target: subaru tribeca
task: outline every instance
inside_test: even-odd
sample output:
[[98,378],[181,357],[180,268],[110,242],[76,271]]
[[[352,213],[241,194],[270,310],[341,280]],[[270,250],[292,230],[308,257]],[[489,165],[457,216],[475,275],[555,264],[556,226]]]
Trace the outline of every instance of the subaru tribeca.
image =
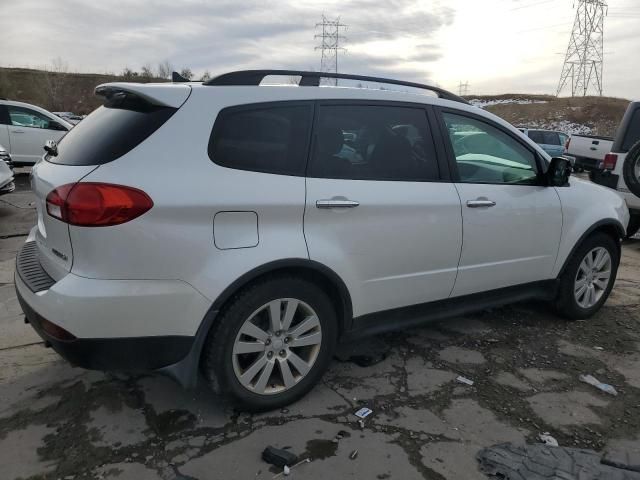
[[[46,155],[33,169],[32,188],[37,198],[37,223],[17,256],[16,290],[27,319],[44,340],[73,364],[90,369],[162,372],[190,388],[201,373],[214,386],[250,410],[276,409],[301,397],[323,376],[338,341],[394,329],[404,329],[428,321],[500,304],[532,298],[549,300],[565,318],[582,319],[592,316],[608,298],[616,276],[629,211],[619,196],[603,187],[568,176],[569,162],[549,155],[510,124],[441,89],[401,81],[352,75],[283,71],[245,71],[226,74],[203,83],[146,84],[110,83],[95,88],[105,103],[69,132],[58,146],[49,142]],[[391,84],[405,91],[319,86],[321,76]],[[260,85],[268,75],[298,75],[299,85]]]

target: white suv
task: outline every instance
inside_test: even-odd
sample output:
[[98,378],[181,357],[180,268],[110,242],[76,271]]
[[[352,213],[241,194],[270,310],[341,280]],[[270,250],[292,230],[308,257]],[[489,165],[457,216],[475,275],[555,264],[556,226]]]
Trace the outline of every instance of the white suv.
[[[192,387],[200,369],[209,381],[250,410],[272,409],[291,402],[308,392],[327,368],[338,340],[396,329],[499,304],[533,298],[550,300],[568,318],[588,318],[606,301],[615,279],[629,211],[614,191],[568,176],[568,160],[553,159],[510,124],[441,89],[391,80],[384,82],[434,92],[438,96],[385,90],[319,87],[319,72],[247,71],[222,75],[202,84],[104,84],[95,89],[105,103],[77,126],[34,167],[32,186],[37,198],[38,221],[17,257],[16,289],[28,321],[50,345],[73,364],[93,369],[161,371]],[[300,75],[300,85],[260,86],[265,75]],[[351,80],[383,82],[370,77],[336,75]]]

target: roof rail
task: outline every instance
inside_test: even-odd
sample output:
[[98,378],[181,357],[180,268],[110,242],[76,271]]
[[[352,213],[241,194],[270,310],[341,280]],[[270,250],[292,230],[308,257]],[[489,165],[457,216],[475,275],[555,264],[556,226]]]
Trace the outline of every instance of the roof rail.
[[211,86],[258,86],[266,76],[274,75],[285,76],[301,76],[299,86],[320,86],[320,78],[330,78],[354,80],[372,82],[404,86],[432,91],[440,98],[467,104],[470,103],[459,96],[438,87],[392,79],[359,75],[338,73],[286,70],[246,70],[242,71],[236,71],[220,75],[204,82],[204,85]]

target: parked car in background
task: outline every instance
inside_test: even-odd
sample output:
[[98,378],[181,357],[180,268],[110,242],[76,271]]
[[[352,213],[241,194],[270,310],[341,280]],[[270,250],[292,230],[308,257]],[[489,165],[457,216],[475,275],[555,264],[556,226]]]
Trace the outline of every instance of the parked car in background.
[[547,130],[536,129],[520,128],[520,130],[532,140],[543,148],[543,150],[553,157],[556,156],[562,156],[565,152],[565,145],[569,136],[563,132]]
[[8,164],[0,158],[0,195],[2,195],[13,192],[15,189],[14,177],[12,168],[10,168]]
[[[295,401],[316,385],[331,362],[338,340],[414,327],[426,321],[525,299],[547,300],[567,319],[587,319],[605,303],[615,280],[629,214],[623,200],[615,192],[578,178],[569,180],[570,164],[565,158],[553,158],[509,123],[436,86],[417,85],[426,95],[385,90],[319,87],[322,76],[415,87],[413,83],[378,78],[313,72],[245,71],[226,74],[208,81],[176,84],[108,83],[95,89],[105,102],[75,128],[32,169],[32,187],[36,197],[37,221],[17,256],[15,287],[26,318],[47,343],[74,365],[103,370],[156,370],[193,387],[201,371],[210,383],[249,410],[273,409]],[[274,87],[260,84],[267,75],[300,76],[300,84]]]
[[8,151],[1,145],[0,146],[0,161],[4,162],[9,168],[13,170],[14,167],[12,159]]
[[566,155],[575,158],[574,164],[575,168],[590,171],[598,169],[600,164],[604,159],[605,155],[610,152],[613,144],[613,138],[604,136],[584,135],[572,134],[567,142],[566,149]]
[[59,141],[67,132],[73,128],[72,124],[48,111],[37,106],[21,102],[6,100],[0,100],[0,144],[4,145],[10,154],[15,166],[26,166],[35,164],[44,154],[43,146],[47,140]]
[[52,113],[70,123],[74,125],[78,124],[84,117],[73,113],[74,112],[52,112]]
[[591,181],[608,187],[617,190],[624,199],[630,211],[631,216],[627,232],[628,236],[634,236],[640,229],[640,101],[630,102],[616,135],[611,150],[590,174]]

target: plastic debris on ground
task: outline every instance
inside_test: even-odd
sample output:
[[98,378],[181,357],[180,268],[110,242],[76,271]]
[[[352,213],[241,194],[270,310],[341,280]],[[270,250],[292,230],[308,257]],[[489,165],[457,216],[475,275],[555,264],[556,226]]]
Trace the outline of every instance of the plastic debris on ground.
[[296,464],[298,461],[298,456],[286,450],[276,448],[272,446],[268,446],[262,453],[262,459],[266,462],[281,468],[287,466]]
[[591,375],[580,375],[579,378],[582,382],[589,384],[595,387],[604,392],[614,396],[617,396],[618,393],[615,388],[611,385],[600,382],[598,379]]
[[474,385],[474,381],[462,376],[459,376],[455,379],[460,383],[462,383],[470,386]]
[[546,445],[558,447],[559,445],[556,439],[547,432],[544,432],[538,436],[539,440]]
[[355,412],[355,416],[359,417],[359,418],[363,419],[370,415],[370,414],[374,412],[370,409],[366,407],[364,407]]
[[290,474],[290,469],[286,464],[283,469],[283,473],[286,477],[287,476]]

